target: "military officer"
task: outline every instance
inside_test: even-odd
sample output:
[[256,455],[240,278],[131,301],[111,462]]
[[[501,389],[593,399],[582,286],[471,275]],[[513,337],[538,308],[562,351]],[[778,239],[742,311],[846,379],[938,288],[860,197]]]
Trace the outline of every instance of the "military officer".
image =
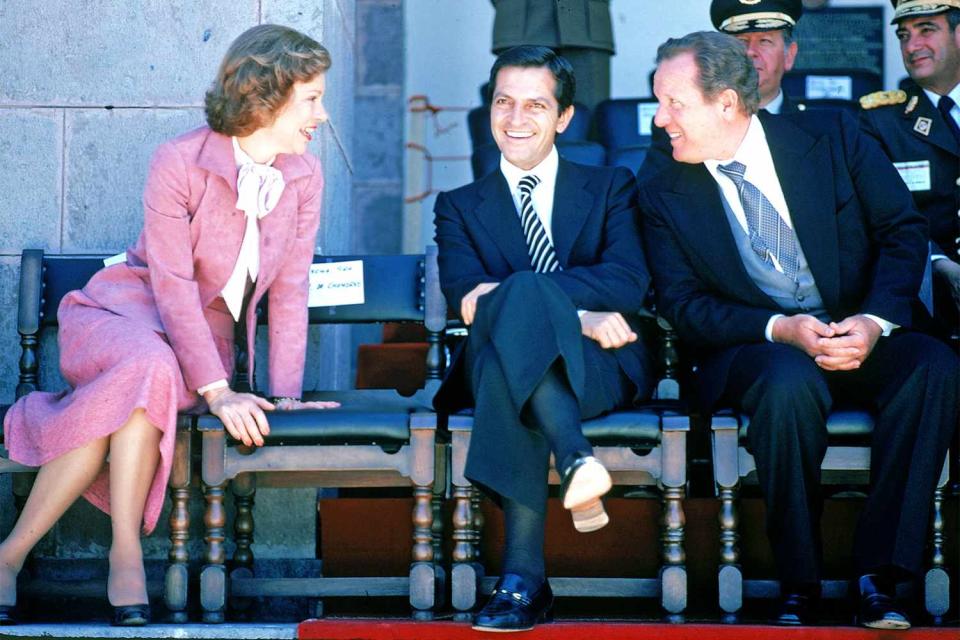
[[934,279],[934,314],[941,331],[954,336],[958,333],[958,309],[960,302],[960,257],[958,253],[958,223],[960,212],[960,101],[960,0],[891,0],[895,8],[894,20],[905,68],[910,77],[904,90],[878,92],[861,97],[861,124],[864,131],[876,139],[893,162],[911,191],[917,206],[929,219]]

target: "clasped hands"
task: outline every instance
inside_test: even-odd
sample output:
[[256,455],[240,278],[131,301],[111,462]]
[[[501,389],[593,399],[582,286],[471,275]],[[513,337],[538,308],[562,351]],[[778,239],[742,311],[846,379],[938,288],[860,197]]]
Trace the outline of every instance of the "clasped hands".
[[286,398],[274,404],[263,398],[250,393],[238,393],[224,386],[204,394],[210,413],[218,417],[230,435],[247,446],[262,446],[264,442],[262,437],[269,434],[269,425],[265,411],[284,411],[304,409],[322,409],[339,407],[340,403],[332,401],[315,401],[303,402],[294,399]]
[[853,370],[859,368],[868,357],[882,333],[882,328],[874,321],[863,315],[853,315],[839,322],[825,323],[813,316],[805,314],[780,317],[773,323],[772,334],[774,341],[789,344],[802,350],[814,359],[815,363],[824,370],[833,371]]
[[[580,314],[581,334],[596,341],[605,349],[617,348],[636,341],[638,337],[620,313],[616,312],[605,312],[587,311]],[[488,293],[497,287],[498,283],[481,283],[461,298],[461,317],[466,325],[472,325],[476,312],[478,298]]]

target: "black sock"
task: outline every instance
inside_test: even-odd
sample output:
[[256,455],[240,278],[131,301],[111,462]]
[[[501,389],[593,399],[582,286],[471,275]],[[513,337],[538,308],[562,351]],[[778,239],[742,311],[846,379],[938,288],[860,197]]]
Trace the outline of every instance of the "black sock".
[[555,458],[557,469],[562,474],[577,457],[592,455],[592,447],[582,434],[579,404],[563,370],[562,362],[558,360],[547,372],[543,379],[531,395],[527,407],[528,415],[544,435]]
[[539,585],[545,578],[544,553],[545,519],[545,509],[539,513],[515,501],[503,496],[502,502],[505,524],[505,546],[502,572],[520,575],[527,582],[532,585]]

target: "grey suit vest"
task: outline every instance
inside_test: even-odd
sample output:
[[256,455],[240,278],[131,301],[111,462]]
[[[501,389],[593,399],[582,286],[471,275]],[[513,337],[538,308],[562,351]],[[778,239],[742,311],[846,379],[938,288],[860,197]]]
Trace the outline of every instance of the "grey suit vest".
[[752,249],[748,235],[741,226],[718,186],[721,201],[736,243],[739,254],[748,274],[758,287],[781,307],[787,313],[804,313],[816,316],[822,321],[829,322],[829,316],[824,308],[822,299],[798,240],[797,244],[799,265],[796,282],[765,263]]

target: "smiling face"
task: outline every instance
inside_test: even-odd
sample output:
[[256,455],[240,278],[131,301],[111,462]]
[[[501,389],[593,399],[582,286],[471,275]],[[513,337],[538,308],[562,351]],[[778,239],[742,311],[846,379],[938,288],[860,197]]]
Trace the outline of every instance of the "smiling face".
[[539,164],[551,151],[557,134],[565,130],[573,115],[573,105],[560,114],[558,102],[555,96],[556,80],[547,67],[526,67],[504,66],[497,74],[491,107],[491,128],[495,142],[507,161],[521,169],[528,170]]
[[312,80],[294,83],[289,99],[279,111],[273,122],[258,132],[263,139],[268,140],[274,150],[274,154],[286,153],[293,154],[303,154],[311,140],[318,125],[327,121],[328,115],[322,103],[322,99],[325,89],[325,75],[321,73]]
[[792,70],[798,49],[796,42],[791,42],[790,46],[785,46],[783,31],[779,30],[773,30],[738,34],[734,36],[746,46],[748,55],[757,71],[759,77],[760,107],[765,106],[779,94],[782,80],[784,73]]
[[735,92],[727,88],[711,100],[705,97],[699,84],[699,71],[693,53],[682,53],[659,64],[654,76],[654,93],[659,103],[653,123],[665,129],[670,138],[674,159],[681,162],[696,164],[709,159],[727,159],[733,155],[749,122],[749,117],[739,109]]
[[960,82],[960,28],[951,31],[947,22],[946,15],[936,15],[902,19],[896,29],[905,68],[913,80],[922,87],[944,95]]

